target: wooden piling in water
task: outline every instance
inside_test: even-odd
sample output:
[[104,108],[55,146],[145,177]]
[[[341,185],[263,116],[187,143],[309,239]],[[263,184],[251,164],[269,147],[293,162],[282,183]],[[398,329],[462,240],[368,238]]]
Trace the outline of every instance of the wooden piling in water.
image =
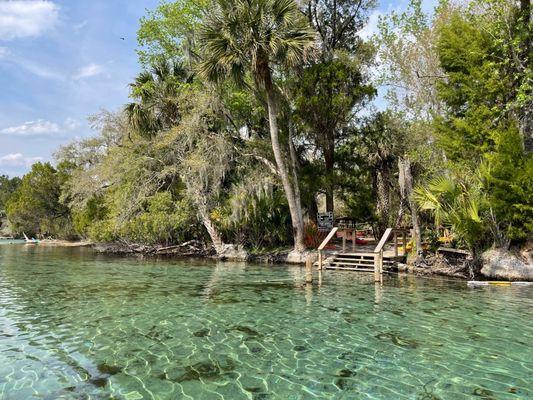
[[378,265],[379,261],[379,253],[375,253],[374,256],[374,282],[379,282],[380,279],[379,274],[379,269]]
[[313,273],[312,268],[313,262],[313,258],[309,255],[306,260],[306,283],[308,284],[312,284],[313,280]]

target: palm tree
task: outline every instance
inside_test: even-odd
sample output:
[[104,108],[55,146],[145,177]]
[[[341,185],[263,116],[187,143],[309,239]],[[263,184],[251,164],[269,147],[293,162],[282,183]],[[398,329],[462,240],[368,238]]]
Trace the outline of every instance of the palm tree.
[[130,85],[130,95],[135,101],[127,104],[124,108],[129,123],[132,129],[140,135],[147,138],[152,138],[157,132],[168,129],[179,122],[179,116],[177,100],[180,84],[190,81],[190,73],[179,63],[163,60],[154,63],[149,70],[141,72]]
[[461,176],[454,174],[445,174],[435,177],[424,186],[417,187],[414,191],[414,198],[421,210],[427,210],[432,214],[436,226],[444,226],[450,228],[457,238],[464,242],[475,258],[479,255],[479,251],[484,245],[488,236],[490,208],[485,195],[482,190],[482,182],[478,176],[472,176],[462,171]]
[[303,238],[303,219],[296,181],[291,181],[287,166],[283,156],[279,140],[277,91],[273,79],[273,66],[294,67],[306,60],[315,42],[315,33],[309,26],[294,0],[215,0],[213,8],[201,27],[200,38],[202,60],[199,67],[199,73],[210,81],[218,82],[229,77],[242,84],[247,73],[251,73],[257,87],[265,91],[272,148],[279,173],[289,206],[294,234],[294,250],[301,253],[305,248]]

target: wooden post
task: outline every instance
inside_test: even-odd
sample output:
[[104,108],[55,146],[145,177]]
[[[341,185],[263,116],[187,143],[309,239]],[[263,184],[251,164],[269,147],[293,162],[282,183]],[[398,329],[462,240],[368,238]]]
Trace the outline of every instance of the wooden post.
[[383,250],[382,250],[377,253],[374,253],[374,281],[377,282],[381,282],[382,278],[383,270]]
[[407,238],[406,231],[404,230],[402,230],[402,234],[403,250],[403,255],[406,255],[407,253],[406,247],[407,245]]
[[380,279],[382,278],[383,270],[383,256],[384,252],[385,251],[381,250],[379,256],[379,267]]
[[322,269],[322,254],[320,250],[318,250],[318,270],[321,271]]
[[396,258],[398,255],[398,236],[397,231],[394,231],[394,254]]
[[311,256],[309,255],[306,260],[306,284],[312,284],[313,280],[313,275],[312,268],[313,260]]
[[342,252],[345,253],[346,251],[346,235],[347,231],[345,229],[342,234]]
[[374,253],[374,280],[375,282],[379,282],[380,281],[379,274],[379,265],[378,267],[379,259],[379,253]]
[[357,231],[357,230],[354,225],[353,236],[352,251],[355,252],[356,250]]

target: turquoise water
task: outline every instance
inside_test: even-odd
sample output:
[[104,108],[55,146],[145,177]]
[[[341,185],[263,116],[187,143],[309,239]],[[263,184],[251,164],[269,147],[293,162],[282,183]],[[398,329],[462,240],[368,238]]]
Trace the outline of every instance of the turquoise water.
[[50,248],[42,246],[0,245],[0,399],[404,399],[533,399],[533,289],[510,287],[467,289],[465,282],[392,276],[385,279],[383,286],[376,286],[368,274],[343,272],[326,272],[321,286],[305,287],[302,283],[306,271],[299,267],[250,265],[199,261],[165,261],[112,258],[94,254],[90,249]]

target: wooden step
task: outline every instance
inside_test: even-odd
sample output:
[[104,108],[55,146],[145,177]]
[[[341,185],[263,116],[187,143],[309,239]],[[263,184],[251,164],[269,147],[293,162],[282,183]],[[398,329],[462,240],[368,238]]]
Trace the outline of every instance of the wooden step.
[[373,258],[375,253],[371,252],[360,253],[362,252],[356,253],[345,252],[338,254],[343,256],[358,257],[371,257]]
[[354,262],[358,262],[366,264],[374,264],[374,260],[372,259],[360,259],[341,257],[338,257],[334,258],[334,261],[341,261]]
[[[365,268],[349,267],[330,266],[326,266],[326,269],[333,270],[342,270],[360,272],[374,272],[374,269]],[[390,271],[384,270],[383,273],[390,273]]]
[[[336,257],[331,260],[331,262],[344,263],[342,262],[350,263],[354,263],[364,265],[371,265],[373,266],[375,262],[374,260],[360,259],[355,259],[340,257]],[[397,261],[396,260],[392,260],[384,259],[383,262],[384,265],[391,265],[396,263]]]
[[374,269],[364,268],[360,268],[349,266],[351,267],[341,266],[327,266],[326,269],[333,270],[344,270],[351,271],[370,272],[374,272]]
[[[356,258],[373,259],[375,255],[375,253],[340,253],[335,256],[340,257],[352,257]],[[401,257],[399,258],[404,257],[406,256],[402,254],[397,255],[399,256],[391,255],[383,255],[384,259],[391,259]]]
[[[331,266],[338,267],[343,266],[356,267],[374,269],[374,265],[369,265],[356,263],[342,262],[336,262],[334,261],[330,263],[325,266]],[[383,267],[385,269],[392,269],[396,266],[392,264],[384,264]]]
[[334,261],[329,264],[330,265],[336,265],[343,266],[341,265],[352,266],[358,266],[363,267],[374,268],[374,265],[362,264],[354,262],[342,262]]

